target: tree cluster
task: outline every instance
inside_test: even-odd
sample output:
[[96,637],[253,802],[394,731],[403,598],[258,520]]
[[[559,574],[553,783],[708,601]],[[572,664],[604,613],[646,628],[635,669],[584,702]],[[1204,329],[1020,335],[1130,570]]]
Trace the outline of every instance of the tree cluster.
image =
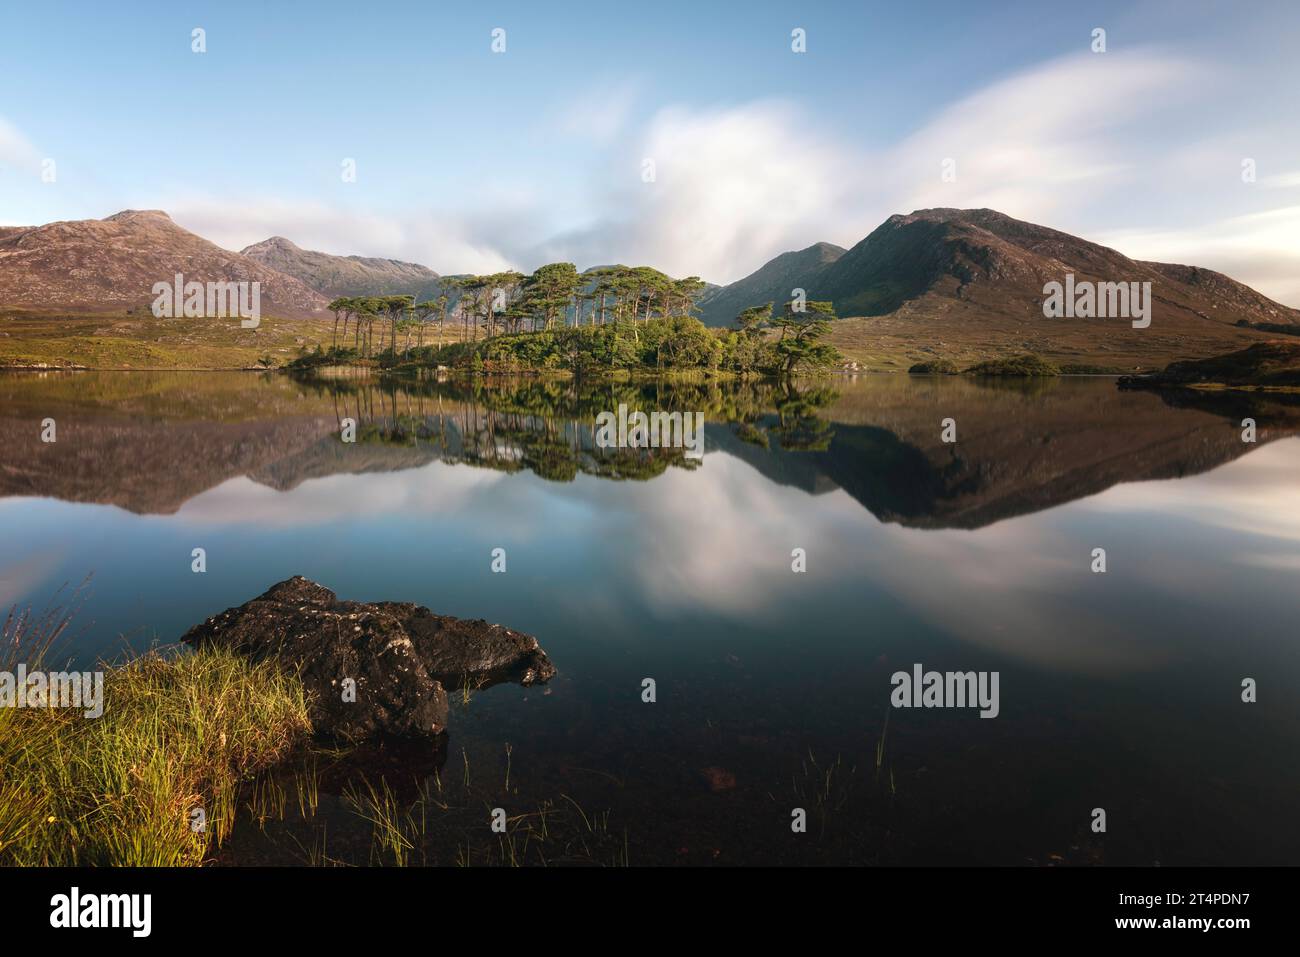
[[[578,372],[637,368],[726,370],[734,373],[788,376],[834,364],[839,353],[824,340],[836,315],[830,303],[791,301],[774,315],[772,302],[744,310],[730,330],[709,329],[691,315],[695,299],[706,285],[697,277],[676,280],[648,267],[605,266],[580,274],[572,263],[550,263],[527,275],[516,271],[443,278],[445,293],[422,303],[407,295],[338,298],[329,304],[335,318],[331,355],[384,356],[387,363],[401,359],[501,370],[560,368]],[[460,328],[457,344],[444,341],[447,321]],[[435,340],[426,347],[426,329],[436,328]]]

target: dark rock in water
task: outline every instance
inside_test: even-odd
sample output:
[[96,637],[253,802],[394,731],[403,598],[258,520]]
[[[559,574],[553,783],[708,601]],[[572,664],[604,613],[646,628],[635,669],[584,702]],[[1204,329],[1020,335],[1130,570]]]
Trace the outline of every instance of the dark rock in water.
[[[534,637],[486,622],[437,615],[412,603],[339,601],[333,591],[299,576],[275,585],[262,595],[190,629],[181,640],[195,647],[218,646],[255,659],[274,659],[299,672],[312,699],[312,718],[318,733],[355,738],[378,734],[435,734],[446,729],[448,711],[447,688],[480,688],[509,680],[525,685],[548,681],[556,670]],[[347,678],[355,682],[355,701],[346,700]]]

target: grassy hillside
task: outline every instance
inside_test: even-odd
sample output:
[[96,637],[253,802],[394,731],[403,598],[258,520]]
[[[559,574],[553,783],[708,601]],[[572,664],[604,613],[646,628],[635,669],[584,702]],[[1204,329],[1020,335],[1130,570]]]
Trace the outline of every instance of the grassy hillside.
[[150,314],[114,314],[83,317],[49,314],[8,312],[0,316],[0,367],[77,366],[102,369],[224,369],[256,367],[262,359],[276,366],[287,364],[302,350],[330,340],[333,320],[287,320],[264,317],[257,329],[242,329],[237,320],[157,319]]
[[[847,318],[834,321],[828,341],[846,358],[871,371],[905,372],[916,363],[947,359],[963,369],[983,361],[1031,351],[1065,368],[1084,364],[1115,372],[1151,372],[1176,361],[1226,353],[1276,336],[1253,329],[1206,323],[1198,338],[1161,329],[1132,330],[1124,323],[1096,321],[1089,332],[1004,316],[967,326],[946,320],[943,303],[908,303],[891,316]],[[333,320],[290,320],[264,318],[258,330],[244,330],[233,320],[156,319],[147,313],[80,316],[7,311],[0,314],[0,367],[77,366],[99,369],[237,369],[257,367],[261,359],[282,367],[319,342],[328,348],[332,336]],[[448,324],[444,340],[456,340],[461,330]]]
[[1156,321],[1148,330],[1134,330],[1125,321],[1095,320],[1070,326],[1037,317],[1024,318],[990,304],[977,321],[958,321],[951,313],[957,308],[951,300],[928,297],[909,303],[887,316],[842,318],[833,323],[829,340],[847,360],[856,361],[867,370],[905,372],[915,363],[947,359],[964,369],[976,363],[1022,353],[1034,353],[1065,369],[1082,365],[1119,373],[1148,372],[1161,369],[1172,362],[1226,353],[1275,336],[1257,330],[1206,321],[1194,333],[1184,328],[1168,328]]

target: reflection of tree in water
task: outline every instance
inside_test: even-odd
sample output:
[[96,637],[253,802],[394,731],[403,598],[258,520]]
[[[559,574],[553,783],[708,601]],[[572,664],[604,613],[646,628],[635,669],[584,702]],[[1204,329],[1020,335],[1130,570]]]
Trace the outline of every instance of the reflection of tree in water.
[[827,449],[835,434],[831,423],[815,414],[835,399],[835,392],[827,386],[817,387],[800,392],[791,384],[786,384],[776,402],[778,425],[768,431],[777,438],[780,448],[791,451],[823,451]]
[[569,482],[582,473],[612,480],[650,480],[672,467],[692,470],[701,464],[682,448],[600,448],[597,443],[597,415],[626,407],[626,411],[703,413],[706,421],[734,423],[757,444],[767,447],[769,433],[784,450],[823,450],[833,435],[830,424],[815,414],[837,396],[828,386],[799,389],[792,383],[738,382],[693,382],[581,383],[574,380],[518,379],[476,379],[451,382],[423,381],[397,384],[342,380],[303,382],[303,386],[331,394],[341,430],[343,418],[355,418],[358,445],[428,449],[431,458],[512,472],[528,470],[547,480]]
[[818,414],[838,397],[838,393],[828,385],[799,386],[792,381],[773,386],[764,396],[764,402],[758,411],[747,410],[733,421],[735,434],[743,442],[764,449],[778,448],[784,451],[825,451],[835,436],[833,424]]

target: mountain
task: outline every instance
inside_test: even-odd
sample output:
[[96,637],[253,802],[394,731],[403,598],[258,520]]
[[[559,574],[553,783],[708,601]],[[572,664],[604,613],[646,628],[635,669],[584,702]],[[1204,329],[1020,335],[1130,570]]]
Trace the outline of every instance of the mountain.
[[413,294],[418,302],[434,298],[442,292],[439,274],[424,266],[396,260],[355,256],[340,256],[302,249],[288,239],[276,236],[243,249],[241,254],[276,270],[296,278],[329,299],[345,296]]
[[[860,317],[833,334],[837,343],[897,358],[885,365],[940,355],[964,361],[1015,351],[1033,351],[1064,362],[1109,362],[1121,367],[1227,352],[1267,337],[1246,323],[1300,325],[1300,311],[1281,305],[1225,275],[1199,267],[1134,260],[1112,249],[1056,230],[1015,219],[993,210],[928,209],[890,217],[854,247],[822,264],[812,261],[799,270],[788,267],[809,251],[781,255],[755,273],[713,294],[701,309],[707,322],[723,326],[744,306],[788,300],[792,287],[805,288],[808,298],[831,300],[841,317]],[[1124,319],[1044,318],[1044,284],[1064,282],[1068,272],[1081,282],[1152,282],[1152,322],[1148,329],[1135,329]]]
[[710,326],[726,326],[733,322],[737,315],[746,308],[770,301],[779,304],[790,300],[792,290],[810,277],[818,276],[825,268],[838,260],[845,252],[844,248],[828,243],[817,243],[802,250],[783,253],[752,274],[731,284],[706,290],[696,301],[703,321]]
[[88,313],[148,311],[155,298],[151,290],[156,282],[172,283],[177,272],[188,282],[260,282],[261,313],[284,318],[305,318],[322,314],[328,300],[301,282],[241,254],[230,252],[176,225],[164,211],[126,210],[101,220],[68,221],[0,230],[0,306],[37,310]]
[[[913,363],[943,357],[963,367],[982,360],[1030,351],[1075,370],[1144,371],[1176,361],[1232,353],[1282,333],[1300,333],[1299,313],[1218,272],[1194,266],[1134,260],[1111,248],[987,209],[930,209],[892,216],[848,251],[825,242],[778,256],[755,273],[727,286],[705,289],[696,302],[704,320],[715,327],[730,324],[742,309],[767,302],[784,303],[798,287],[811,299],[832,300],[841,318],[829,337],[845,356],[874,369],[905,370]],[[416,264],[384,259],[331,255],[302,249],[278,236],[234,254],[178,226],[164,212],[127,210],[105,219],[53,223],[36,227],[0,227],[0,308],[69,315],[133,312],[147,317],[154,285],[181,273],[187,281],[260,281],[264,316],[290,318],[325,317],[328,300],[343,294],[409,294],[421,299],[436,298],[449,278]],[[1137,329],[1125,318],[1046,318],[1043,311],[1045,284],[1064,281],[1069,273],[1079,282],[1151,282],[1151,326]],[[157,332],[143,327],[123,333],[156,337]]]
[[[816,277],[817,295],[830,298],[843,316],[874,316],[892,312],[908,301],[928,295],[979,301],[984,290],[1027,302],[1040,317],[1044,283],[1063,280],[1065,272],[1073,272],[1078,280],[1113,281],[1152,281],[1156,293],[1170,307],[1195,315],[1199,306],[1212,314],[1216,308],[1231,309],[1236,319],[1296,322],[1300,312],[1286,308],[1222,274],[1196,267],[1131,260],[1117,251],[1056,230],[1017,220],[992,210],[929,209],[890,218]],[[1202,319],[1228,321],[1210,314]]]

